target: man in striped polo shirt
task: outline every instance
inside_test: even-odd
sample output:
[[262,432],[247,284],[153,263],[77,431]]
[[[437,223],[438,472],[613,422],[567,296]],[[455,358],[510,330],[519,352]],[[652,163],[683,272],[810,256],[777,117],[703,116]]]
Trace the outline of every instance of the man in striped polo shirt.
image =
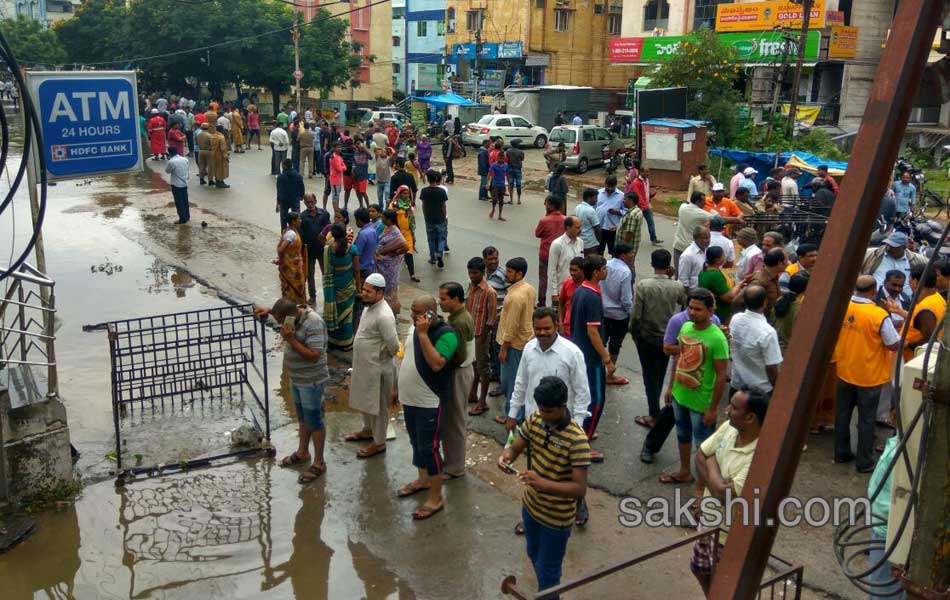
[[591,462],[590,449],[586,434],[573,420],[567,408],[568,390],[566,384],[556,376],[546,376],[541,379],[534,392],[534,399],[539,409],[519,427],[519,435],[510,448],[506,448],[499,460],[499,466],[503,471],[512,472],[511,463],[527,449],[528,469],[518,474],[518,478],[525,486],[522,511],[528,555],[535,570],[539,591],[560,584],[562,564],[575,516],[577,501],[585,496],[587,484],[587,470]]

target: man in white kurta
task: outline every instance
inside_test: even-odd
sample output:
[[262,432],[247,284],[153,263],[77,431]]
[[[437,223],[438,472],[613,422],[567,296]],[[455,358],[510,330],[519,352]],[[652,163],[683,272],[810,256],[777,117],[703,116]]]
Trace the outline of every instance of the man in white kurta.
[[371,444],[358,451],[358,458],[367,458],[385,452],[394,374],[394,358],[400,347],[397,333],[395,316],[383,296],[386,283],[382,275],[375,273],[366,278],[360,293],[364,306],[364,311],[354,338],[353,347],[353,364],[349,398],[350,407],[364,414],[364,429],[345,436],[347,441],[372,440]]

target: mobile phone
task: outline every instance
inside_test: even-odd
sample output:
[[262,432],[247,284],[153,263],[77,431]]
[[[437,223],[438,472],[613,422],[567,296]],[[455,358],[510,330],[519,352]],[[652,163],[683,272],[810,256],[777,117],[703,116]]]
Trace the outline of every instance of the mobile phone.
[[504,465],[503,468],[504,470],[513,474],[517,475],[520,473],[519,472],[513,465],[505,463],[499,463]]
[[296,316],[287,316],[284,321],[284,325],[288,325],[292,328],[295,328],[296,324]]
[[430,310],[426,312],[426,317],[431,320],[432,319],[436,316],[435,312],[434,312]]

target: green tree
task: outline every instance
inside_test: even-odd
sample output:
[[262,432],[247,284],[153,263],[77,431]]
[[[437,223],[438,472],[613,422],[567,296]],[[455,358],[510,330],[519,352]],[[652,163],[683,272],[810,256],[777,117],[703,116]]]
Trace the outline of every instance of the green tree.
[[15,19],[5,19],[0,22],[0,31],[6,39],[17,60],[24,66],[36,64],[45,65],[59,65],[67,62],[67,54],[54,32],[44,27],[38,21],[19,14]]
[[78,65],[116,60],[123,55],[128,38],[128,13],[124,0],[84,0],[72,19],[61,21],[55,25],[53,29],[68,55],[71,62]]
[[710,121],[716,133],[719,145],[728,145],[736,135],[738,127],[736,107],[742,97],[735,87],[739,72],[738,57],[735,49],[722,44],[714,31],[703,29],[684,39],[669,60],[658,67],[652,78],[651,87],[688,87],[687,115],[691,118]]
[[348,25],[344,19],[330,18],[329,10],[321,9],[313,22],[301,28],[301,34],[299,42],[301,61],[301,68],[305,76],[301,83],[305,89],[318,89],[325,96],[330,90],[345,85],[360,86],[356,75],[363,61],[360,55],[361,45],[356,42],[349,42],[346,37]]

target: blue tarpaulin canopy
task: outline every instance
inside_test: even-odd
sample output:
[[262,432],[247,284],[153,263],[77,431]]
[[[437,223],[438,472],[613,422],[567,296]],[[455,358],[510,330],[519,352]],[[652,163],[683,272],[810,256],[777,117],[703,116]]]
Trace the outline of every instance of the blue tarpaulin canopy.
[[846,170],[849,163],[840,161],[827,160],[805,151],[798,150],[780,153],[754,152],[739,149],[717,148],[710,148],[708,154],[712,156],[722,156],[737,164],[744,162],[758,171],[755,180],[757,185],[766,178],[778,158],[777,165],[782,167],[794,157],[798,160],[792,160],[793,164],[800,167],[803,173],[797,181],[801,189],[813,178],[817,165],[828,165],[830,174],[839,178]]
[[438,107],[443,107],[451,105],[472,106],[477,105],[473,101],[453,93],[445,93],[440,95],[428,96],[412,96],[413,100],[416,100],[431,104]]

